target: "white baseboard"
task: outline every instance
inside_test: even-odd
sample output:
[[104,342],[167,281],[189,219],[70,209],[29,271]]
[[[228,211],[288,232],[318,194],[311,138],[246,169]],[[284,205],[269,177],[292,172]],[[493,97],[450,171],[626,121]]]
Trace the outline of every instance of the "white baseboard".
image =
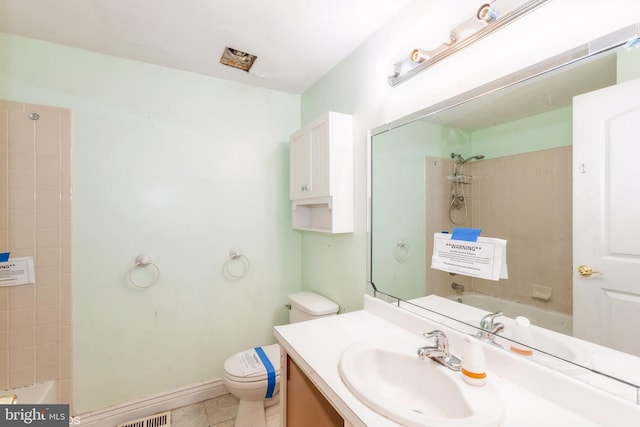
[[221,396],[228,393],[221,378],[185,387],[132,402],[128,402],[97,411],[74,416],[79,426],[104,427],[113,427],[118,424],[157,413],[167,411]]

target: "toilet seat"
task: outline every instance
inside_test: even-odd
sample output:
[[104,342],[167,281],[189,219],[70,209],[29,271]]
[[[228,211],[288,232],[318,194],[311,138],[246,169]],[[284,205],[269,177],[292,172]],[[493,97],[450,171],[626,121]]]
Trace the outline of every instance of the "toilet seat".
[[[245,353],[254,351],[249,349],[234,354],[227,359],[224,364],[224,375],[230,380],[241,383],[249,383],[267,381],[268,376],[265,367],[261,364],[261,369],[252,372],[247,370],[241,358],[246,357]],[[279,382],[280,376],[280,348],[279,344],[273,344],[262,348],[272,365],[276,375],[276,382]]]

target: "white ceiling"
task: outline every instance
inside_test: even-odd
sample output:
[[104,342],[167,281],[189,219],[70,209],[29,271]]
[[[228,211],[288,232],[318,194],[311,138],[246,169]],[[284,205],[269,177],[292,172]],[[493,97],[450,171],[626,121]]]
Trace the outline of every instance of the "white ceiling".
[[[302,93],[342,60],[411,0],[115,0],[0,0],[0,31],[197,73],[294,93]],[[225,46],[257,55],[257,60],[249,73],[218,64]]]
[[572,105],[574,96],[616,84],[617,56],[612,52],[604,52],[590,59],[581,60],[546,74],[516,84],[438,113],[423,118],[428,122],[470,131],[482,129]]

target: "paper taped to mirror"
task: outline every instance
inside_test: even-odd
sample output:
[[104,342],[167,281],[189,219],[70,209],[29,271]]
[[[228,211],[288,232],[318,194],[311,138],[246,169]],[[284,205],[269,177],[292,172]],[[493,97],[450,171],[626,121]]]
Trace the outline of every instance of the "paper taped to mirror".
[[506,256],[506,240],[487,237],[479,237],[476,242],[452,239],[452,235],[447,233],[434,233],[434,247],[431,268],[453,273],[491,280],[508,279]]

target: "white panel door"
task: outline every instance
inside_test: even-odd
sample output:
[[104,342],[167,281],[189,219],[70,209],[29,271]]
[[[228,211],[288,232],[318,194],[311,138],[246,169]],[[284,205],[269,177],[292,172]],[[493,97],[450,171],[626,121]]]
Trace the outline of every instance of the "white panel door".
[[[574,98],[573,149],[573,255],[574,281],[573,286],[574,336],[640,356],[640,79],[582,95]],[[584,264],[597,272],[588,277],[578,274],[578,267]]]

